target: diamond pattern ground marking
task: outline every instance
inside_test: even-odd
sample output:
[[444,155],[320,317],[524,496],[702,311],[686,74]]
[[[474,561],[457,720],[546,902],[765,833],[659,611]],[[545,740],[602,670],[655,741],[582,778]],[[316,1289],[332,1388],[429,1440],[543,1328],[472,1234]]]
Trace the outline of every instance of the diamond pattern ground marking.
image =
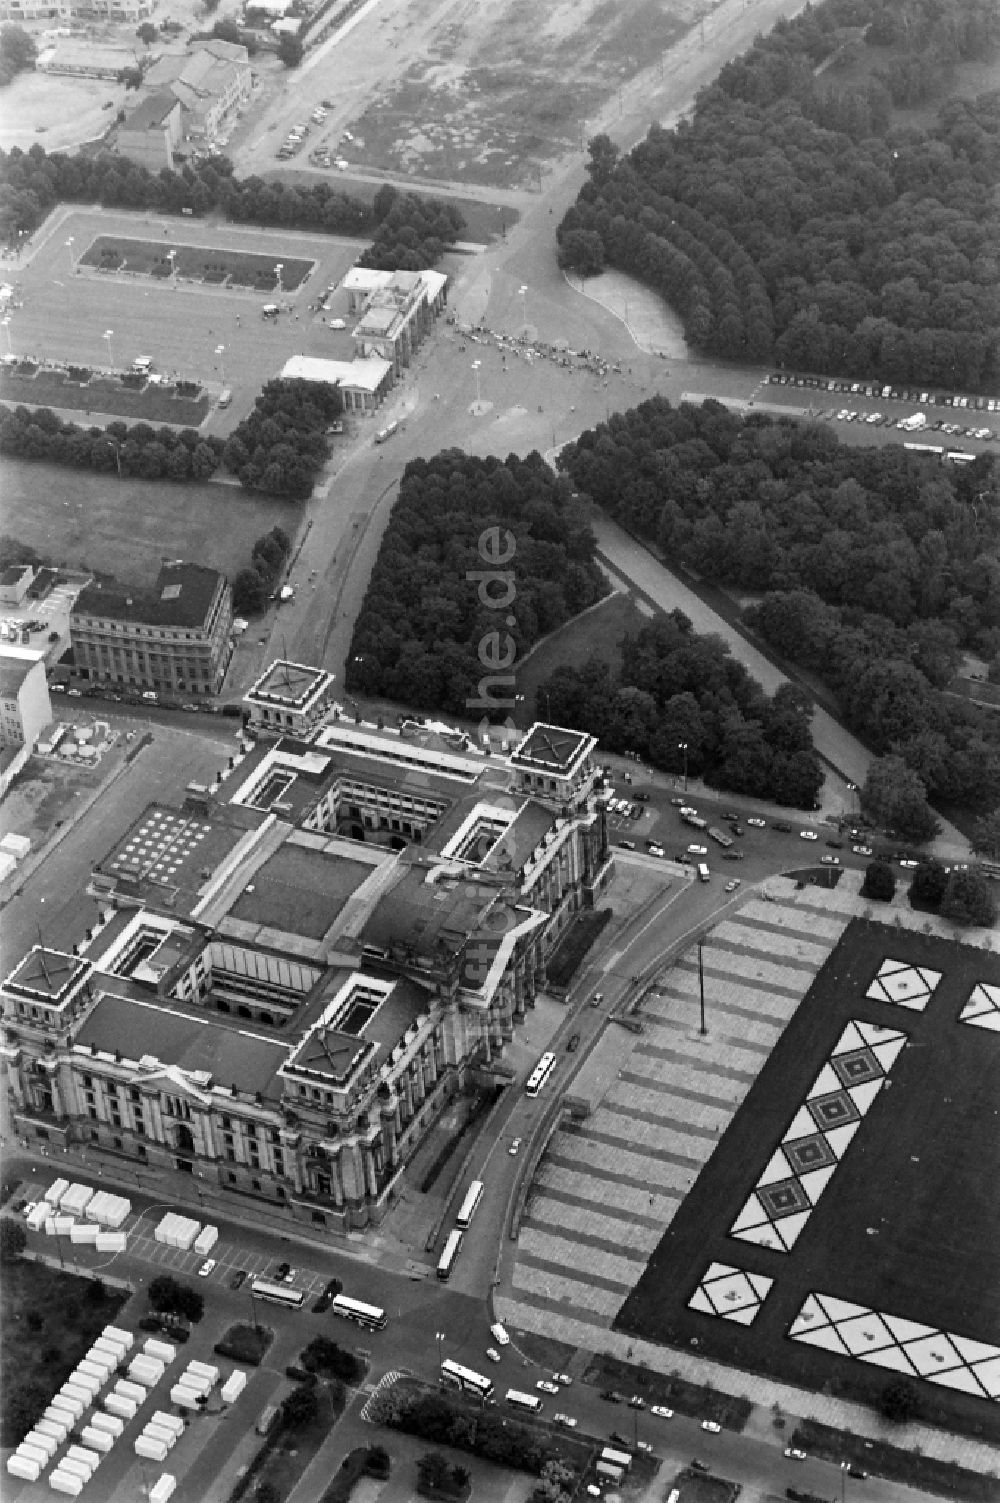
[[972,991],[960,1015],[959,1021],[995,1032],[1000,1032],[1000,987],[978,982]]
[[865,993],[866,997],[923,1012],[941,979],[942,973],[926,967],[921,967],[902,961],[887,958],[882,961],[877,974]]
[[1000,1348],[968,1337],[956,1335],[904,1318],[885,1314],[823,1294],[808,1295],[788,1330],[788,1338],[990,1400],[1000,1402]]
[[[796,1241],[861,1122],[882,1089],[890,1067],[907,1041],[906,1033],[852,1020],[846,1025],[828,1060],[824,1063],[785,1134],[729,1230],[730,1237],[786,1252]],[[935,986],[940,974],[923,970],[921,976],[935,976]]]
[[730,1265],[714,1262],[707,1269],[688,1303],[691,1309],[744,1325],[752,1324],[773,1283],[772,1278],[756,1273],[750,1273]]

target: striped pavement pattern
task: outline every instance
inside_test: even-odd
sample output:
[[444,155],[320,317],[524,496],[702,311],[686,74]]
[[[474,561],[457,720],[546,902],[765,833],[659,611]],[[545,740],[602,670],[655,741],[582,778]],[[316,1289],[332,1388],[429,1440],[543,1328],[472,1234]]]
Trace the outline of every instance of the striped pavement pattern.
[[[766,1060],[778,1038],[845,927],[848,915],[819,914],[801,905],[752,898],[713,930],[702,950],[710,1036],[699,1036],[699,982],[696,954],[691,951],[644,1000],[645,1032],[637,1036],[587,1121],[557,1132],[535,1178],[522,1222],[507,1318],[516,1326],[558,1337],[563,1320],[576,1345],[605,1346],[611,1323]],[[580,1342],[581,1323],[592,1335]]]

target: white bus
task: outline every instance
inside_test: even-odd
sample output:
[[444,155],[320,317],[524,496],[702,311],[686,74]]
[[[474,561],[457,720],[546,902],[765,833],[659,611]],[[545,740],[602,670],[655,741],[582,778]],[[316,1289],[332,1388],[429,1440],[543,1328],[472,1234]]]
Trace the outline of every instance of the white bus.
[[456,1217],[456,1226],[463,1229],[468,1227],[477,1208],[482,1198],[484,1190],[483,1182],[476,1180],[471,1183]]
[[625,1471],[630,1467],[633,1458],[630,1453],[619,1450],[606,1445],[602,1450],[600,1459]]
[[532,1394],[513,1389],[509,1389],[506,1394],[506,1402],[513,1407],[536,1414],[542,1409],[542,1402],[538,1397]]
[[545,1052],[540,1059],[528,1080],[526,1087],[526,1094],[530,1097],[536,1097],[547,1081],[555,1068],[556,1056],[553,1052]]
[[464,1233],[459,1227],[451,1231],[448,1236],[437,1266],[437,1278],[443,1280],[448,1280],[461,1247]]
[[251,1289],[254,1296],[281,1305],[291,1308],[300,1308],[304,1301],[304,1294],[302,1290],[280,1284],[276,1284],[257,1276],[252,1282]]
[[440,1366],[440,1382],[472,1394],[484,1402],[494,1393],[494,1385],[489,1378],[459,1364],[451,1359],[445,1359]]
[[370,1330],[383,1329],[386,1324],[386,1315],[383,1309],[363,1303],[340,1294],[334,1297],[331,1307],[332,1313],[352,1321]]
[[944,461],[948,463],[961,465],[973,463],[977,457],[976,453],[954,450],[946,450],[944,454]]

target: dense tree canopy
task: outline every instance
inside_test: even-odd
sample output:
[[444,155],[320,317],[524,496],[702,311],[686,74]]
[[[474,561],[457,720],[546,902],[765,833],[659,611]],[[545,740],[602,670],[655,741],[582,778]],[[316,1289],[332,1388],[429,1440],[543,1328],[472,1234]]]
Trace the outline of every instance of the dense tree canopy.
[[514,706],[517,663],[538,639],[602,597],[608,588],[593,559],[594,539],[567,481],[556,476],[536,452],[522,458],[478,458],[452,449],[408,463],[355,628],[348,661],[347,689],[391,698],[422,709],[442,709],[478,720],[483,716],[505,717]]
[[85,429],[45,408],[33,409],[20,406],[13,408],[0,407],[0,454],[128,477],[133,476],[146,480],[205,481],[217,470],[223,446],[219,437],[201,435],[197,430],[163,426],[157,429],[144,422],[129,424],[117,419],[103,428],[94,425]]
[[34,67],[37,50],[34,40],[27,31],[19,25],[8,23],[0,26],[0,87],[10,83],[18,73]]
[[746,422],[713,403],[675,408],[658,397],[583,434],[562,451],[559,462],[575,484],[632,531],[658,545],[666,555],[739,594],[759,597],[744,611],[748,623],[784,658],[823,678],[838,699],[842,718],[878,755],[897,754],[918,775],[931,799],[985,811],[1000,801],[1000,727],[987,711],[945,692],[963,650],[973,650],[990,662],[1000,655],[1000,469],[988,455],[955,472],[895,445],[865,449],[840,444],[831,430],[756,416]]
[[348,196],[321,179],[302,185],[254,176],[241,180],[232,176],[232,164],[224,156],[187,163],[179,170],[154,173],[142,165],[104,150],[95,155],[49,155],[36,143],[25,153],[19,147],[0,154],[0,241],[14,242],[19,231],[33,231],[58,201],[83,202],[178,215],[186,209],[196,216],[217,212],[232,221],[361,236],[376,230],[376,260],[366,263],[389,269],[413,268],[413,253],[418,253],[418,266],[429,267],[465,223],[454,206],[414,194],[397,195],[391,214],[380,223],[373,206],[365,200]]
[[224,446],[223,459],[227,469],[236,474],[244,488],[297,500],[308,499],[317,475],[328,458],[327,428],[342,412],[342,398],[336,385],[278,378],[266,384],[249,416],[239,423]]
[[591,731],[608,751],[633,752],[656,767],[678,772],[686,765],[690,774],[704,779],[711,786],[810,810],[824,778],[810,733],[811,702],[794,686],[784,686],[770,701],[719,638],[694,634],[690,620],[677,610],[622,641],[620,671],[616,676],[606,662],[595,662],[582,668],[559,667],[540,689],[547,720]]
[[[1000,156],[1000,92],[973,99],[944,99],[955,65],[991,56],[1000,40],[1000,14],[990,0],[828,0],[775,27],[699,96],[693,118],[669,131],[655,124],[644,141],[622,159],[605,136],[591,142],[588,180],[557,230],[560,264],[588,276],[607,263],[636,276],[659,292],[682,316],[688,340],[700,351],[732,360],[775,360],[800,369],[983,390],[1000,375],[1000,213],[995,192]],[[939,103],[935,121],[926,129],[898,116],[897,108]]]

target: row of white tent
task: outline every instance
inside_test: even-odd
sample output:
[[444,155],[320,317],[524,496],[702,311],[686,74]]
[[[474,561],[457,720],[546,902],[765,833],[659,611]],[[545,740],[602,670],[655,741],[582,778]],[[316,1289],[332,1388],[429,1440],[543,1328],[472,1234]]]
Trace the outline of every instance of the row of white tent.
[[[132,1332],[108,1325],[52,1400],[40,1419],[7,1461],[7,1470],[12,1475],[34,1481],[51,1461],[135,1344]],[[80,1493],[123,1428],[123,1423],[111,1413],[95,1414],[80,1435],[86,1445],[70,1445],[51,1473],[49,1481],[53,1490],[75,1496]]]
[[[9,1474],[35,1482],[69,1436],[81,1425],[85,1411],[97,1402],[98,1394],[124,1362],[134,1343],[133,1333],[108,1325],[6,1464]],[[177,1348],[169,1342],[150,1337],[129,1363],[126,1378],[120,1378],[103,1400],[103,1409],[91,1413],[79,1432],[84,1445],[70,1445],[49,1476],[50,1488],[77,1497],[124,1430],[177,1355]],[[136,1455],[161,1464],[183,1432],[185,1420],[160,1409],[148,1420],[133,1445]],[[219,1367],[191,1359],[169,1392],[171,1402],[181,1409],[197,1410],[221,1378]],[[247,1385],[247,1373],[236,1368],[219,1390],[223,1403],[231,1405]],[[176,1478],[165,1472],[148,1495],[158,1503],[165,1503],[176,1489]]]
[[171,1212],[163,1217],[154,1230],[154,1241],[185,1250],[193,1250],[206,1257],[218,1239],[218,1228],[210,1225],[202,1227],[200,1221]]
[[106,1191],[97,1191],[92,1187],[63,1179],[57,1179],[46,1190],[33,1215],[42,1209],[42,1222],[59,1211],[63,1216],[81,1217],[108,1230],[118,1230],[132,1210],[129,1198]]

